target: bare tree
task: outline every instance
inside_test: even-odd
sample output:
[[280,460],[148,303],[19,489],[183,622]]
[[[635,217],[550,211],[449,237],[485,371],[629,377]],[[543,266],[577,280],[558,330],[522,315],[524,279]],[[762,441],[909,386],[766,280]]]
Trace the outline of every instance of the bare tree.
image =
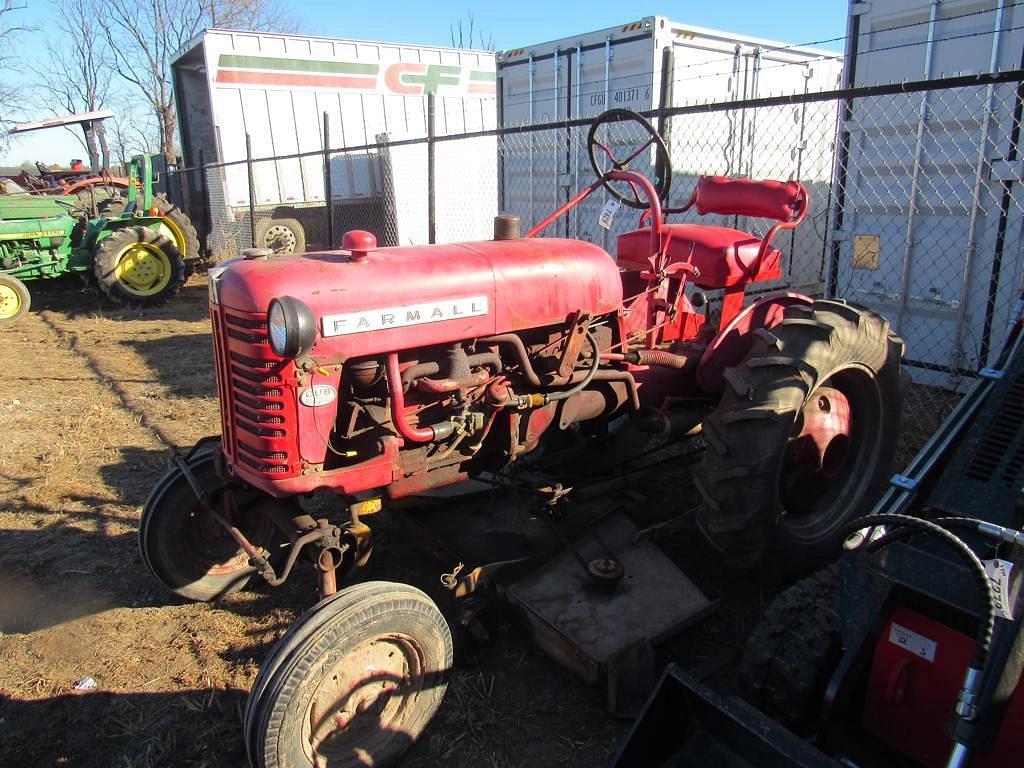
[[[10,14],[20,8],[15,6],[13,0],[1,0],[0,5],[0,72],[8,72],[15,68],[11,62],[13,55],[13,46],[16,38],[21,32],[30,31],[30,27],[15,25],[10,18]],[[20,89],[5,79],[0,79],[0,126],[9,126],[14,120],[14,114],[18,109],[18,100]],[[5,130],[0,132],[0,146],[6,146],[7,140],[7,134]]]
[[113,160],[119,168],[122,175],[126,174],[129,162],[132,157],[139,154],[152,154],[158,149],[154,139],[158,133],[154,118],[148,111],[141,115],[134,108],[138,100],[124,95],[112,99],[108,105],[115,113],[115,117],[107,121],[107,136]]
[[168,162],[172,162],[177,154],[175,138],[177,128],[170,65],[173,56],[184,44],[204,28],[212,26],[246,29],[290,28],[285,11],[273,0],[154,0],[141,2],[137,0],[96,0],[100,7],[105,37],[116,62],[118,75],[130,84],[144,98],[154,117],[159,137],[159,148]]
[[[112,84],[113,58],[107,46],[106,39],[96,22],[98,10],[98,0],[56,0],[53,26],[57,36],[46,41],[47,55],[44,65],[33,67],[38,83],[38,87],[46,96],[46,102],[55,114],[90,112],[107,106]],[[76,126],[66,126],[89,154],[96,148],[89,147],[81,130]]]
[[450,25],[450,36],[452,47],[463,49],[474,49],[491,51],[495,49],[493,35],[489,33],[486,34],[476,28],[476,19],[471,11],[467,11],[465,21],[461,18],[457,20],[455,24]]

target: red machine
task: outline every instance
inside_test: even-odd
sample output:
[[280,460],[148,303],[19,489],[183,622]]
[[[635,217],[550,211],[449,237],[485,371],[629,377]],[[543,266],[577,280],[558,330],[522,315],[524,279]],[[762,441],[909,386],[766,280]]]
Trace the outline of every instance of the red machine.
[[[539,448],[600,435],[615,419],[627,419],[641,432],[702,431],[708,449],[694,479],[705,500],[698,519],[712,544],[735,562],[754,562],[769,556],[810,564],[832,554],[848,517],[869,504],[887,477],[900,410],[899,368],[903,345],[880,316],[848,304],[787,293],[760,298],[744,307],[745,286],[781,277],[781,253],[772,243],[777,232],[799,226],[807,214],[807,194],[801,183],[702,178],[684,208],[666,208],[672,178],[667,148],[651,126],[634,113],[616,109],[596,119],[587,141],[597,180],[522,237],[515,217],[498,217],[493,241],[379,249],[369,232],[348,232],[340,250],[271,259],[258,255],[210,270],[210,297],[223,432],[214,451],[195,450],[158,484],[145,508],[140,534],[142,553],[155,576],[180,596],[208,600],[238,589],[257,572],[272,585],[284,581],[301,551],[314,559],[325,596],[369,551],[367,516],[380,508],[382,497],[395,499],[509,467]],[[407,685],[419,668],[443,694],[443,664],[450,662],[450,639],[425,595],[405,591],[379,624],[358,622],[377,615],[389,586],[340,591],[314,618],[304,618],[268,662],[250,700],[246,734],[255,764],[310,765],[327,737],[343,751],[358,742],[381,766],[395,753],[392,742],[366,747],[349,724],[356,711],[373,710],[376,723],[414,738],[441,699]],[[383,698],[347,666],[310,684],[327,687],[333,725],[304,726],[294,682],[307,672],[291,664],[300,655],[319,652],[327,626],[349,628],[336,636],[350,659],[372,658],[380,675],[395,683]],[[591,243],[539,236],[547,226],[602,186],[627,205],[644,211],[639,228],[618,237],[617,260]],[[665,216],[694,208],[698,213],[775,220],[764,238],[724,226],[667,222]],[[348,509],[345,521],[315,520],[298,506],[296,496],[320,489],[341,495]],[[624,122],[643,129],[642,147],[617,160],[606,135]],[[628,167],[652,149],[662,173],[656,184]],[[294,744],[280,735],[291,727],[303,733]]]

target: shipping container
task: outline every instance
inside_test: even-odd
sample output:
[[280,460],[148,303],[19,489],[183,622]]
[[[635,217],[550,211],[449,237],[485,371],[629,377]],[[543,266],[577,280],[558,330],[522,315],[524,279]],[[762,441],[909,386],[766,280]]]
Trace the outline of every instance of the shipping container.
[[[854,99],[842,112],[842,169],[837,181],[831,292],[862,302],[889,317],[907,345],[909,370],[917,383],[962,389],[974,371],[992,364],[1000,348],[1022,281],[1021,236],[1022,218],[1021,166],[1015,122],[1021,108],[1017,82]],[[847,57],[848,85],[867,86],[1017,69],[1022,66],[1024,8],[999,0],[926,2],[919,0],[874,0],[850,5]]]
[[[507,127],[593,117],[610,108],[626,108],[639,112],[668,107],[835,89],[840,83],[843,57],[837,53],[701,28],[653,15],[635,22],[498,53],[498,78],[501,124]],[[834,156],[835,104],[794,105],[787,129],[780,134],[778,125],[757,124],[755,109],[709,112],[672,120],[668,140],[672,151],[673,201],[686,199],[699,175],[714,174],[760,178],[800,178],[812,192],[812,208],[826,209]],[[574,190],[592,181],[593,175],[586,153],[586,129],[557,129],[507,138],[503,153],[501,208],[533,223],[569,199]],[[787,283],[805,285],[819,281],[822,255],[821,237],[796,237],[787,259]],[[596,226],[605,197],[596,194],[560,225],[561,233],[610,245],[613,234]],[[636,224],[620,212],[617,229]],[[806,115],[807,109],[824,114]]]
[[[337,221],[356,226],[362,221],[377,223],[380,244],[424,243],[427,239],[426,146],[397,147],[383,155],[376,144],[427,136],[426,93],[436,94],[436,133],[442,136],[496,127],[495,56],[490,52],[354,40],[209,29],[194,38],[177,53],[172,65],[184,163],[186,167],[218,163],[232,164],[188,177],[193,199],[209,199],[212,229],[237,230],[253,206],[259,223],[258,238],[276,225],[301,226],[307,243],[324,244],[325,230],[324,116],[326,112],[330,149],[362,148],[331,156],[331,199]],[[437,209],[460,204],[463,197],[496,201],[496,141],[492,138],[468,143],[462,151],[474,153],[476,173],[455,175],[451,167],[438,164]],[[438,232],[438,239],[473,237],[487,233],[491,217],[485,213],[480,223],[467,219],[460,231]],[[276,158],[254,163],[251,197],[246,144],[248,136],[252,158]]]

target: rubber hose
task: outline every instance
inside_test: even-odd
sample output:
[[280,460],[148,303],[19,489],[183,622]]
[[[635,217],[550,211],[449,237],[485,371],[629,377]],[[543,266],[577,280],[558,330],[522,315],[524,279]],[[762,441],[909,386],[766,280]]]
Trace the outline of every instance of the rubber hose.
[[[976,584],[985,604],[985,615],[976,636],[975,658],[971,665],[982,670],[989,651],[994,630],[996,611],[996,599],[983,565],[973,551],[957,536],[941,526],[926,520],[911,516],[888,513],[881,513],[862,517],[849,523],[846,529],[847,536],[862,529],[888,523],[906,528],[914,528],[936,536],[949,544],[967,563],[975,578]],[[880,538],[861,545],[869,552],[877,551],[909,532],[896,530],[888,533]]]
[[588,329],[586,338],[591,347],[593,354],[593,359],[592,364],[587,376],[578,383],[569,389],[544,396],[547,402],[555,402],[564,400],[578,393],[590,384],[598,370],[600,363],[600,351],[598,343],[592,333]]

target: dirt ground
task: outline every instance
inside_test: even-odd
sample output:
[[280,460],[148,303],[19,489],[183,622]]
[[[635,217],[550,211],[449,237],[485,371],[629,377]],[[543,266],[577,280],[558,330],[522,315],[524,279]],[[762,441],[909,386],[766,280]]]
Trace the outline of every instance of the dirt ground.
[[[247,692],[270,645],[316,597],[312,571],[299,571],[280,590],[254,589],[213,604],[191,604],[170,597],[146,572],[135,544],[139,513],[148,493],[166,467],[168,445],[186,445],[219,429],[204,276],[196,275],[169,307],[143,314],[116,308],[70,283],[33,284],[33,312],[20,323],[0,329],[0,659],[0,766],[55,766],[244,766],[240,724]],[[505,626],[492,656],[480,666],[456,671],[441,712],[404,762],[403,766],[607,766],[629,724],[606,716],[603,687],[581,682],[536,650],[519,631]],[[703,547],[692,527],[683,527],[664,547],[720,606],[716,615],[659,649],[659,659],[713,672],[735,659],[760,610],[773,595],[773,580],[725,573]],[[409,580],[435,594],[439,569],[386,530],[378,533],[374,578]],[[651,486],[646,505],[683,509],[689,492],[685,480],[670,472]],[[75,691],[76,682],[88,676],[96,681],[95,691]]]

